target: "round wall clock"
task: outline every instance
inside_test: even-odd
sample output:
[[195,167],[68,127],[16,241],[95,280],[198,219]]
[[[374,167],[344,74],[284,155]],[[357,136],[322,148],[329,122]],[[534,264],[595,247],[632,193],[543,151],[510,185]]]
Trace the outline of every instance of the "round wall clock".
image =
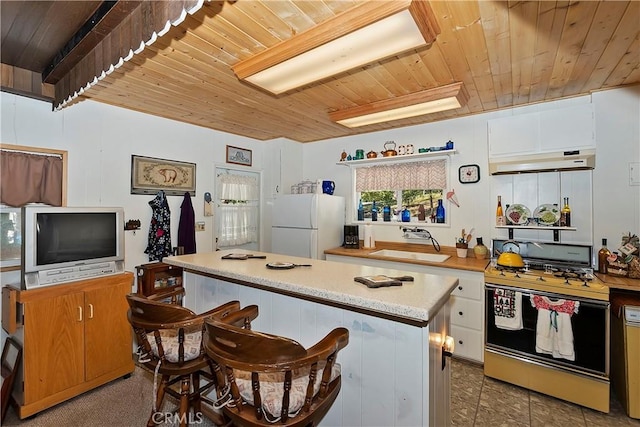
[[460,166],[459,171],[459,182],[463,184],[475,183],[480,180],[480,170],[479,165],[475,164],[471,164],[469,165],[464,165]]

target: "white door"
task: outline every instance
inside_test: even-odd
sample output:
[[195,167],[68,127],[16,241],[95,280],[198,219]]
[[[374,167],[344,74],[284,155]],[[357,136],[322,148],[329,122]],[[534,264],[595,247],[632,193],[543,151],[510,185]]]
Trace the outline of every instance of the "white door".
[[231,249],[235,248],[259,251],[260,221],[260,210],[261,200],[260,183],[261,173],[242,168],[235,168],[216,166],[215,170],[214,195],[215,206],[214,217],[215,230],[214,235],[214,249]]
[[317,259],[317,230],[292,228],[272,227],[272,253],[309,258]]

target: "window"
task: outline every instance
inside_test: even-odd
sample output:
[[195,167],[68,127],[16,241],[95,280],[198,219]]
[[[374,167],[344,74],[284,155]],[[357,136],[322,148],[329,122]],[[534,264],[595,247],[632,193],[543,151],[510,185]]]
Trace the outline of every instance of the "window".
[[67,190],[67,151],[62,150],[7,144],[0,144],[0,169],[1,173],[0,184],[0,271],[20,270],[21,256],[21,232],[20,207],[32,203],[44,203],[56,206],[66,206]]
[[7,267],[19,267],[21,258],[21,229],[20,208],[13,208],[0,205],[0,269],[4,270]]
[[243,175],[238,171],[224,170],[226,171],[217,175],[217,193],[219,205],[218,218],[217,243],[218,247],[226,247],[239,246],[258,242],[259,190],[259,183],[256,174]]
[[406,207],[410,212],[411,221],[425,220],[430,223],[432,218],[435,222],[435,212],[439,200],[444,198],[447,181],[447,161],[443,159],[428,161],[355,168],[355,180],[356,200],[362,203],[365,220],[371,219],[374,201],[378,216],[378,221],[385,221],[384,208],[389,207],[389,221],[400,221],[401,211]]

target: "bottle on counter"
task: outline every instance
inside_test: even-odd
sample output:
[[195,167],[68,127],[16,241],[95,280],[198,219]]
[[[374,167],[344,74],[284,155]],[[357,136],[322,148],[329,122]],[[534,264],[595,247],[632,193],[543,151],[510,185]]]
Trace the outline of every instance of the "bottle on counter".
[[411,215],[409,209],[405,206],[401,213],[401,218],[402,222],[410,222],[410,219]]
[[358,221],[364,221],[364,209],[363,204],[361,199],[360,198],[357,213],[357,217]]
[[483,243],[483,239],[482,237],[478,237],[477,236],[476,241],[477,242],[473,249],[475,257],[478,259],[483,259],[487,256],[488,250],[488,249]]
[[378,215],[376,203],[374,200],[372,206],[372,211],[371,215],[372,217],[372,221],[377,221],[378,219],[377,217]]
[[442,199],[438,199],[438,204],[436,210],[436,223],[445,223],[445,209],[443,205],[443,201]]
[[504,213],[501,201],[501,196],[498,196],[498,200],[496,212],[496,226],[502,226],[506,225],[506,218],[504,215]]
[[603,237],[602,242],[602,247],[598,253],[598,272],[605,274],[608,272],[608,263],[607,258],[612,254],[607,247],[607,239]]
[[560,225],[561,226],[571,227],[571,210],[569,204],[569,198],[567,197],[565,198],[564,199],[564,204],[561,210]]
[[385,205],[383,208],[383,221],[387,222],[391,221],[391,209],[389,205]]

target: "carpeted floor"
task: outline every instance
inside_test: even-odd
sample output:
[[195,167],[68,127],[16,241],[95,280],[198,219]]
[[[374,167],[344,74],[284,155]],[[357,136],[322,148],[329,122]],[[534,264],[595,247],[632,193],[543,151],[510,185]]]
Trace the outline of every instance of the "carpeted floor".
[[[153,373],[137,366],[131,377],[126,379],[119,379],[44,411],[24,420],[19,419],[13,408],[9,409],[2,426],[38,427],[62,426],[67,427],[126,427],[145,426],[153,403]],[[169,395],[165,399],[165,403],[162,413],[176,410],[176,402]],[[211,427],[215,425],[206,418],[202,423],[193,423],[203,427]],[[168,422],[161,425],[168,426],[175,423]]]
[[[640,427],[640,421],[629,418],[624,412],[619,402],[612,396],[610,414],[605,414],[484,377],[481,366],[453,359],[451,382],[451,420],[453,426],[475,427],[496,426],[564,427],[568,425],[586,427]],[[62,426],[67,427],[145,427],[153,402],[153,374],[144,368],[137,367],[130,378],[117,380],[42,412],[31,418],[20,421],[11,407],[4,421],[3,426],[38,427]],[[175,411],[175,400],[168,397],[162,412]],[[213,423],[207,418],[200,422],[193,422],[199,427],[214,427]],[[160,425],[169,426],[176,423],[167,422]]]

